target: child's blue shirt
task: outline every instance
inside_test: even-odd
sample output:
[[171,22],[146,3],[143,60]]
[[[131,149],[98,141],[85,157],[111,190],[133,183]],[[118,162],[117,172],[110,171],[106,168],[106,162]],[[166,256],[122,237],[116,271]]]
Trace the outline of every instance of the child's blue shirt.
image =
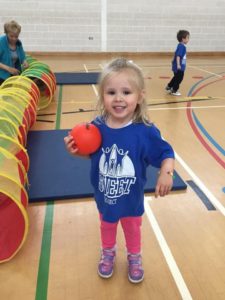
[[178,68],[177,70],[177,64],[176,57],[178,56],[180,57],[181,65],[181,71],[183,71],[184,72],[186,68],[186,47],[183,43],[179,43],[177,46],[172,63],[172,70],[173,72],[177,72]]
[[98,151],[91,155],[91,182],[94,188],[94,194],[96,203],[99,211],[102,215],[104,221],[111,222],[117,222],[121,217],[136,216],[141,216],[144,212],[144,186],[146,182],[146,168],[150,165],[156,167],[160,167],[163,160],[167,158],[174,158],[174,152],[171,146],[165,141],[161,137],[159,130],[152,123],[149,127],[143,123],[132,123],[125,127],[117,129],[110,128],[99,118],[93,122],[100,130],[102,137],[102,145]]

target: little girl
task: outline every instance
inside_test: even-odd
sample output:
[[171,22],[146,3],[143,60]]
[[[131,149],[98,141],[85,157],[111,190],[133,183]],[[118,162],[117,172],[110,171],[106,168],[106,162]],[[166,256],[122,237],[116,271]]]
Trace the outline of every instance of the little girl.
[[[172,188],[172,178],[174,167],[174,152],[170,145],[162,139],[159,130],[148,120],[144,81],[143,75],[138,66],[131,61],[120,58],[114,60],[106,66],[102,73],[99,83],[99,116],[92,123],[98,127],[102,136],[102,144],[100,149],[90,156],[91,160],[91,181],[94,188],[94,195],[99,213],[101,238],[101,257],[98,266],[98,274],[104,278],[112,277],[116,251],[116,244],[117,224],[121,223],[125,237],[128,263],[128,278],[133,283],[141,282],[144,277],[144,271],[142,267],[141,248],[141,234],[142,216],[144,212],[144,186],[146,182],[146,168],[150,165],[160,168],[159,174],[155,190],[155,196],[166,196]],[[65,139],[66,148],[71,154],[76,155],[78,150],[72,137],[68,135]]]

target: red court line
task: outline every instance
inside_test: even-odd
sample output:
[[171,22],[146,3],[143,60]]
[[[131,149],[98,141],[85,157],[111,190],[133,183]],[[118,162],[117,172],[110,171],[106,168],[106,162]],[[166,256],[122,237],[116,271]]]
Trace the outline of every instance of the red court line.
[[195,96],[199,91],[207,86],[217,82],[220,81],[224,80],[225,78],[225,76],[223,76],[223,77],[214,81],[212,81],[201,86],[192,93],[192,96]]
[[[225,163],[214,151],[206,142],[201,135],[198,129],[195,124],[193,119],[191,106],[192,105],[191,102],[188,102],[187,105],[187,109],[186,111],[189,122],[192,128],[192,129],[199,140],[205,148],[222,167],[225,168]],[[201,90],[205,87],[214,83],[225,79],[225,77],[223,77],[221,78],[216,80],[208,83],[201,86],[192,93],[192,96],[194,96]]]
[[193,79],[203,79],[205,77],[201,76],[192,76]]
[[[209,153],[213,156],[216,161],[224,168],[225,168],[225,163],[213,150],[206,142],[201,135],[198,130],[194,123],[192,115],[192,111],[191,109],[187,109],[187,116],[190,124],[194,132],[198,139]],[[191,107],[191,103],[190,102],[187,104],[187,108]]]
[[160,79],[170,79],[170,76],[159,76]]

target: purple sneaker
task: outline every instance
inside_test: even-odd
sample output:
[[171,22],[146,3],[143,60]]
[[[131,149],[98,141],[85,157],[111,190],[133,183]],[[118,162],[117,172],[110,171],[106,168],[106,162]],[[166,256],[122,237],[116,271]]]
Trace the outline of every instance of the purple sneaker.
[[110,248],[112,249],[102,249],[101,258],[98,267],[98,273],[101,277],[105,278],[109,278],[111,277],[113,273],[113,268],[115,259],[116,251],[115,253],[115,248]]
[[128,277],[130,282],[134,283],[138,283],[142,281],[144,277],[144,271],[142,267],[142,259],[140,254],[128,254],[127,259],[128,257]]

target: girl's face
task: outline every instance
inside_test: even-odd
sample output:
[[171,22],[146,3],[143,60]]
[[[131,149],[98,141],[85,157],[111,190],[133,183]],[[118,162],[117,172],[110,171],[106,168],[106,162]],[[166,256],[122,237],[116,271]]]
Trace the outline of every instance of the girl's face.
[[19,37],[19,33],[15,33],[10,31],[10,32],[7,33],[8,40],[10,45],[16,45],[16,43]]
[[142,102],[144,95],[144,91],[139,91],[132,82],[136,79],[128,80],[135,76],[132,70],[124,70],[124,71],[116,73],[109,77],[104,86],[103,93],[103,100],[105,109],[107,113],[107,124],[111,127],[115,128],[123,126],[133,119],[134,112],[138,104]]

